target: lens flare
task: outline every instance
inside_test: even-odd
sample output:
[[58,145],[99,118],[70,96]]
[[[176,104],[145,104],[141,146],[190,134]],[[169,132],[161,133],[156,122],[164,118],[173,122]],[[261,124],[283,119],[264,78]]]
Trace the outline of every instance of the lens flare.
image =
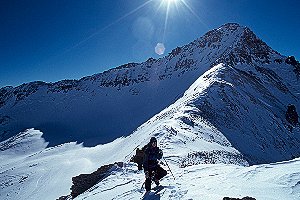
[[155,50],[156,54],[161,55],[163,55],[165,50],[165,47],[163,43],[158,43],[155,48]]

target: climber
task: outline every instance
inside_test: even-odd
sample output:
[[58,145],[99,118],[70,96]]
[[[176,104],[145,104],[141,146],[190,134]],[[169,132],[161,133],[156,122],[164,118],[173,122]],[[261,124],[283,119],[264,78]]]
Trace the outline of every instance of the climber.
[[163,154],[162,150],[157,147],[157,141],[155,137],[152,137],[146,147],[144,151],[143,165],[146,179],[145,182],[145,187],[146,191],[150,191],[151,189],[151,185],[152,179],[158,187],[159,184],[159,180],[165,176],[166,176],[167,172],[167,171],[162,168],[159,164],[158,160],[162,159]]

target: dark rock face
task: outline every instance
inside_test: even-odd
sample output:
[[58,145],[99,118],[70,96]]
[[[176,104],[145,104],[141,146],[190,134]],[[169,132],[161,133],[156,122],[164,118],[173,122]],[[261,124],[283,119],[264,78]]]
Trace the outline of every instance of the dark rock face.
[[276,59],[273,61],[279,64],[281,64],[283,61],[280,59]]
[[290,56],[286,58],[285,62],[288,64],[292,65],[294,67],[294,71],[299,77],[300,73],[300,65],[299,61],[296,60],[294,56]]
[[[7,123],[11,120],[11,117],[7,116],[0,116],[0,125]],[[1,106],[1,102],[0,104]]]
[[247,162],[245,162],[245,160],[242,154],[236,153],[230,153],[225,151],[219,150],[213,150],[215,151],[208,152],[204,151],[200,152],[195,152],[189,153],[186,157],[182,158],[180,165],[181,169],[182,168],[199,164],[209,164],[207,163],[215,164],[219,163],[232,164],[236,164],[243,163],[244,166],[247,166]]
[[243,199],[237,198],[224,197],[223,200],[257,200],[255,198],[251,197],[247,197],[249,196],[245,197],[241,198]]
[[71,191],[71,196],[74,198],[81,194],[90,188],[95,185],[106,177],[110,175],[109,174],[113,167],[116,166],[123,167],[123,163],[114,163],[116,164],[111,164],[102,166],[99,168],[94,172],[90,174],[82,174],[78,176],[72,178],[73,186],[72,184]]
[[298,120],[298,113],[297,113],[295,105],[290,104],[290,106],[289,104],[286,112],[286,119],[291,125],[295,126],[299,123]]
[[48,84],[48,89],[47,93],[57,93],[61,92],[66,93],[69,91],[74,90],[72,89],[76,90],[80,90],[79,83],[79,81],[77,80],[63,80],[61,81],[60,81],[54,84]]
[[68,196],[62,196],[57,199],[58,200],[71,200],[72,199],[71,195],[66,195]]
[[78,176],[72,178],[73,185],[71,187],[71,194],[69,195],[59,197],[58,200],[64,200],[73,199],[79,195],[83,193],[101,181],[105,178],[109,176],[111,171],[115,168],[113,167],[119,167],[119,168],[123,167],[123,162],[118,162],[116,163],[102,166],[92,173],[90,174],[81,174]]
[[23,100],[29,96],[35,93],[42,87],[46,85],[47,84],[41,81],[35,81],[37,82],[26,83],[19,86],[14,89],[13,93],[16,97],[16,102],[19,101]]
[[291,65],[295,66],[300,63],[298,62],[297,62],[294,56],[291,56],[287,57],[285,61],[287,64],[291,64]]

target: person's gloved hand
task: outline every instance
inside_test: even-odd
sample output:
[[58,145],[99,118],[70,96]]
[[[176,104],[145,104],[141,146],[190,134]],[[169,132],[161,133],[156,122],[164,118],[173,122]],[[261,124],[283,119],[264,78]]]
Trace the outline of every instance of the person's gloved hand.
[[158,159],[161,159],[163,157],[163,153],[161,149],[159,149],[158,155]]

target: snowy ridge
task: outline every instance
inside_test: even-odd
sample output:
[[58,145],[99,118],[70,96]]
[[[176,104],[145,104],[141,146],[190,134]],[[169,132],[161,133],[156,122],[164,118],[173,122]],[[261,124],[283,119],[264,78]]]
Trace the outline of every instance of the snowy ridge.
[[[39,151],[41,149],[45,149],[43,148],[47,147],[47,143],[42,139],[42,133],[39,131],[32,129],[31,129],[20,133],[0,143],[0,152],[3,153],[7,153],[9,152],[24,155],[24,153]],[[22,150],[21,153],[17,151]]]
[[[51,146],[66,142],[75,141],[82,142],[86,145],[90,146],[111,141],[121,136],[128,135],[144,122],[177,100],[188,88],[198,78],[209,69],[223,61],[229,62],[233,51],[236,52],[246,46],[250,53],[252,46],[243,39],[248,29],[237,24],[227,24],[209,32],[200,38],[187,45],[174,49],[170,54],[163,58],[156,60],[151,58],[142,63],[129,63],[102,73],[76,80],[66,80],[55,83],[34,82],[15,87],[5,87],[0,89],[0,142],[28,128],[34,127],[43,131],[45,139],[49,142]],[[265,48],[268,55],[274,53],[270,48]]]
[[[299,95],[293,95],[299,93],[299,86],[290,86],[290,80],[297,80],[296,76],[291,71],[284,74],[279,72],[283,69],[279,68],[275,65],[269,65],[262,67],[255,67],[255,70],[246,65],[239,64],[234,67],[225,66],[217,73],[213,73],[212,76],[216,76],[217,78],[206,91],[205,97],[200,93],[193,94],[188,103],[200,110],[199,115],[206,119],[218,129],[233,145],[237,149],[241,152],[250,163],[262,163],[273,162],[288,159],[295,157],[299,157],[299,151],[300,139],[299,128],[295,127],[292,131],[288,129],[289,125],[285,118],[286,106],[291,103],[299,106]],[[202,90],[198,83],[192,90]],[[204,82],[210,82],[209,74],[207,78]],[[287,70],[290,67],[286,66]]]
[[[217,156],[218,158],[208,161],[204,159],[201,163],[217,163],[221,160],[226,158],[235,164],[239,163],[244,165],[246,159],[250,164],[261,163],[267,163],[291,159],[300,155],[300,138],[299,127],[295,127],[291,132],[289,125],[285,118],[286,105],[290,103],[299,105],[297,96],[293,95],[299,91],[299,86],[291,86],[287,80],[292,80],[293,73],[288,74],[286,70],[285,76],[280,77],[277,75],[279,68],[273,67],[272,70],[267,66],[251,73],[247,71],[248,65],[237,65],[235,69],[222,63],[205,72],[184,94],[179,100],[155,116],[139,128],[134,134],[137,134],[146,132],[159,138],[167,144],[161,144],[162,146],[166,145],[168,151],[174,148],[174,152],[181,152],[180,157],[195,163],[200,163],[200,161],[195,161],[195,157],[210,158]],[[203,147],[202,151],[213,151],[213,157],[207,152],[199,152]],[[182,161],[184,166],[191,165],[186,161]],[[238,150],[238,154],[232,150],[227,150],[231,148]],[[280,87],[273,86],[280,83]],[[214,144],[210,150],[210,143]],[[168,140],[172,137],[172,143]],[[295,74],[293,79],[297,80]],[[173,145],[174,140],[178,141]],[[267,70],[268,76],[265,75]]]
[[[283,163],[276,163],[265,165],[260,165],[248,167],[243,167],[234,165],[210,164],[193,166],[182,169],[172,168],[174,174],[176,178],[175,180],[170,176],[166,177],[162,182],[163,188],[158,191],[153,191],[146,199],[163,199],[203,199],[212,200],[221,199],[224,197],[232,197],[241,198],[247,196],[254,197],[259,200],[276,200],[280,199],[293,200],[299,199],[300,195],[299,186],[299,181],[300,175],[298,169],[300,160],[295,158],[295,160]],[[115,173],[95,186],[92,190],[85,193],[74,199],[83,200],[83,199],[92,200],[101,198],[110,199],[142,199],[144,191],[141,187],[142,181],[144,177],[143,173],[137,171],[135,166],[130,164],[121,169],[116,170]]]
[[[129,137],[133,137],[135,141],[141,141],[140,148],[145,144],[145,140],[149,142],[150,137],[154,136],[158,138],[160,146],[164,150],[166,157],[171,158],[172,162],[176,163],[178,166],[183,167],[195,164],[204,163],[225,163],[243,165],[248,165],[248,164],[243,157],[236,149],[235,150],[225,136],[208,121],[199,114],[200,110],[191,105],[187,102],[190,96],[194,96],[195,90],[192,89],[197,85],[201,88],[203,94],[215,80],[214,78],[208,81],[203,78],[215,72],[224,65],[220,64],[207,72],[197,80],[185,94],[185,95],[170,106],[153,117],[141,126]],[[213,153],[213,157],[209,156],[205,157],[203,154],[208,154]],[[194,157],[199,157],[199,161],[198,159]]]

